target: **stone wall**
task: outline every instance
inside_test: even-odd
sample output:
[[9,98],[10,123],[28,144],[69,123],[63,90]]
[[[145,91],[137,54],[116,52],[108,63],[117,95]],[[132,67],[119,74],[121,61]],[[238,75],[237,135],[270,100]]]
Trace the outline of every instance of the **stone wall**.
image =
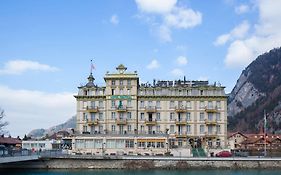
[[261,160],[239,159],[235,160],[227,159],[191,159],[187,160],[157,159],[138,159],[140,160],[132,159],[123,160],[111,159],[97,159],[65,158],[45,158],[35,161],[19,162],[15,163],[5,164],[0,164],[0,168],[38,168],[61,169],[71,168],[74,169],[82,168],[103,169],[281,169],[281,159],[269,159]]

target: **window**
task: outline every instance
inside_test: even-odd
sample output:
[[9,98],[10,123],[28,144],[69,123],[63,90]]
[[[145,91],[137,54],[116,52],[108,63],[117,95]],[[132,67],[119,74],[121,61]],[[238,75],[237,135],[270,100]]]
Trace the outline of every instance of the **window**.
[[123,91],[124,93],[123,89],[120,89],[120,95],[123,95]]
[[102,108],[103,106],[103,101],[99,101],[99,107]]
[[116,131],[116,127],[117,126],[113,125],[111,127],[112,132],[115,132]]
[[187,133],[190,134],[191,132],[191,125],[187,125]]
[[125,147],[128,148],[134,148],[134,140],[126,140],[125,143]]
[[209,125],[208,128],[208,132],[209,134],[213,134],[213,127]]
[[130,131],[131,133],[132,129],[131,124],[130,126],[129,124],[127,129],[129,133]]
[[170,133],[174,133],[175,132],[174,129],[174,125],[170,125]]
[[142,134],[144,131],[144,127],[145,126],[141,125],[141,130]]
[[127,85],[130,86],[131,86],[131,80],[127,80]]
[[111,107],[114,108],[115,106],[115,100],[111,100]]
[[200,125],[200,134],[203,134],[205,131],[204,125]]
[[144,113],[141,113],[141,118],[139,119],[144,120]]
[[203,112],[200,112],[200,116],[199,119],[200,121],[204,121],[204,119],[205,117]]
[[123,84],[123,80],[120,80],[119,83],[122,87]]
[[91,121],[94,121],[95,119],[95,113],[91,113]]
[[209,101],[208,103],[208,107],[209,109],[213,109],[213,105],[212,101]]
[[190,109],[191,109],[191,103],[192,102],[188,101],[186,103],[187,108]]
[[174,101],[170,101],[170,108],[174,108],[175,104],[174,106]]
[[103,120],[103,113],[99,113],[99,120]]
[[217,134],[220,134],[221,133],[221,129],[220,125],[217,125],[216,128]]
[[205,101],[200,101],[200,109],[203,109],[205,105],[204,102]]
[[123,113],[121,113],[120,112],[119,117],[120,120],[124,119],[124,117]]
[[213,114],[212,113],[208,113],[208,120],[211,121],[213,120]]
[[91,107],[93,107],[94,109],[95,105],[95,101],[92,101],[91,103]]
[[103,126],[101,124],[99,127],[99,133],[103,133]]
[[160,125],[157,125],[156,128],[157,133],[161,132],[160,131]]
[[170,113],[170,121],[173,120],[174,120],[174,113]]
[[116,94],[115,93],[115,89],[112,89],[112,95]]
[[143,108],[144,106],[144,101],[140,101],[140,107]]
[[161,105],[160,101],[156,101],[156,106],[157,108],[161,108]]
[[132,119],[131,112],[127,112],[127,119],[130,119],[128,120]]
[[83,113],[83,120],[86,121],[87,121],[87,114],[85,113]]
[[114,119],[116,119],[116,113],[114,112],[111,113],[111,118]]
[[219,121],[221,120],[221,116],[220,113],[216,113],[216,120]]
[[183,107],[183,102],[182,101],[178,101],[178,106],[179,108]]
[[131,89],[127,89],[127,95],[130,95],[131,91]]
[[133,106],[131,104],[131,100],[127,100],[127,106],[129,107]]
[[217,101],[216,104],[217,109],[221,109],[221,102],[219,101]]
[[152,107],[153,104],[152,101],[148,101],[148,106],[151,107]]
[[200,90],[200,95],[203,95],[203,90]]
[[157,121],[160,121],[161,120],[160,115],[160,113],[157,113],[156,118]]
[[112,84],[114,87],[115,83],[115,80],[112,80],[111,82],[111,86]]
[[87,126],[83,126],[83,132],[87,132]]
[[187,112],[186,115],[186,120],[189,121],[191,120],[191,117],[190,112]]

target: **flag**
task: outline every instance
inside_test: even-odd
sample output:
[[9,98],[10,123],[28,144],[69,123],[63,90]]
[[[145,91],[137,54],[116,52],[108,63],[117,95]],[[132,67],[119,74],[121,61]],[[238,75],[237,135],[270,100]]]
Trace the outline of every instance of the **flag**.
[[95,68],[94,64],[93,64],[91,59],[91,64],[90,68],[91,72],[92,74],[92,72]]

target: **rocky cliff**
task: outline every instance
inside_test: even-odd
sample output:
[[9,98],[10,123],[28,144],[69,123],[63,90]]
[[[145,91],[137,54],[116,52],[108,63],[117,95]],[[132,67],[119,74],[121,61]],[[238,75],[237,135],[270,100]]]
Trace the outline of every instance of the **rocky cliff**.
[[242,73],[239,78],[228,99],[229,130],[235,131],[252,132],[258,132],[262,130],[263,125],[264,111],[266,111],[267,115],[268,122],[267,129],[270,132],[281,133],[281,48],[277,48],[257,57]]

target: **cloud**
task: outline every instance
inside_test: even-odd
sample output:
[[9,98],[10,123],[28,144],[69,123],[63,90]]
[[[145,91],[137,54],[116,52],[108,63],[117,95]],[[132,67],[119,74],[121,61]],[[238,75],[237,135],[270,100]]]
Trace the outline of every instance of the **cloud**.
[[119,19],[117,15],[115,14],[111,16],[110,21],[112,24],[117,25],[119,24]]
[[187,63],[187,58],[184,56],[179,56],[176,61],[179,66],[186,65]]
[[225,34],[219,36],[214,43],[215,46],[218,46],[226,44],[227,42],[233,40],[237,39],[241,39],[245,37],[247,35],[248,31],[250,28],[250,26],[248,22],[247,21],[243,21],[243,22],[230,31],[229,33]]
[[235,13],[238,14],[243,14],[249,12],[249,8],[250,9],[248,5],[244,4],[242,4],[240,5],[235,7]]
[[170,13],[166,14],[164,17],[164,21],[167,26],[176,28],[181,29],[186,29],[194,27],[202,23],[202,15],[201,13],[197,11],[193,11],[192,9],[178,8],[174,8],[174,10]]
[[184,7],[178,3],[177,5],[177,0],[135,0],[138,7],[142,15],[138,15],[139,19],[143,19],[152,29],[154,35],[158,37],[161,41],[166,42],[171,42],[172,38],[171,34],[173,29],[187,29],[192,28],[202,23],[202,14],[198,11],[194,11],[193,9]]
[[179,77],[185,76],[184,75],[184,71],[182,69],[176,68],[172,70],[171,73],[173,76],[178,78]]
[[160,67],[160,65],[156,59],[152,60],[146,67],[148,69],[156,69]]
[[160,0],[136,0],[136,3],[139,10],[146,13],[160,13],[158,14],[166,13],[170,12],[175,5],[176,5],[177,1],[178,0],[164,0],[166,1]]
[[272,49],[276,47],[281,47],[281,25],[280,21],[281,17],[281,13],[280,9],[281,5],[281,1],[271,0],[260,0],[255,2],[259,3],[257,4],[259,12],[259,16],[258,23],[255,24],[254,32],[251,35],[244,38],[233,40],[228,49],[226,54],[225,61],[226,66],[233,68],[239,67],[245,67],[259,55]]
[[19,75],[25,72],[30,71],[41,71],[54,72],[59,70],[58,68],[54,67],[44,64],[39,63],[34,61],[22,60],[13,60],[5,63],[4,68],[0,69],[0,75],[3,74],[12,74]]
[[22,136],[29,132],[33,129],[44,128],[48,128],[66,121],[68,119],[75,114],[76,109],[75,100],[72,93],[67,92],[59,93],[48,93],[40,91],[21,90],[17,90],[4,86],[0,85],[0,100],[2,103],[0,104],[1,108],[5,110],[6,117],[5,118],[9,123],[7,129],[11,135],[15,136],[19,135]]

